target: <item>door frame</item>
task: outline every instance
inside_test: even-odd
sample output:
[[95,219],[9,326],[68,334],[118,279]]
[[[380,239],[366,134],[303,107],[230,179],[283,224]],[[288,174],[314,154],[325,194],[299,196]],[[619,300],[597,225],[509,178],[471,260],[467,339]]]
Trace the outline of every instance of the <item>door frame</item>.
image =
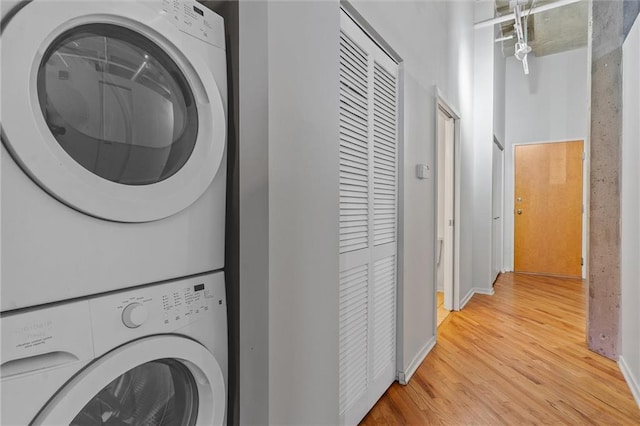
[[[504,247],[505,201],[505,157],[506,151],[505,147],[494,133],[493,140],[493,145],[497,147],[501,152],[501,168],[500,191],[501,204],[500,217],[500,236],[499,234],[500,247],[498,255],[498,264],[499,262],[498,275],[492,280],[494,285],[499,275],[505,270],[504,263]],[[493,191],[493,173],[492,175],[492,221],[495,219],[493,209],[493,202],[496,195]],[[493,274],[493,263],[496,259],[493,258],[494,252],[494,247],[492,246],[492,276]],[[496,164],[492,164],[492,174],[495,170]],[[492,236],[492,244],[493,244],[493,234]],[[494,159],[492,155],[492,161]]]
[[[348,0],[340,0],[341,21],[343,12],[349,20],[381,51],[383,57],[397,64],[397,98],[396,163],[396,231],[395,252],[396,256],[395,327],[395,352],[394,379],[405,385],[404,348],[404,286],[403,276],[404,254],[404,226],[403,222],[404,212],[404,112],[404,63],[402,58],[367,21]],[[340,423],[349,424],[353,418],[357,420],[363,418],[367,411],[353,416],[354,406],[353,406],[340,415]],[[372,386],[379,385],[382,374],[376,378],[372,375],[366,392],[370,394],[380,392],[381,396],[385,389],[379,387],[372,390]],[[373,194],[373,180],[371,180],[371,194]],[[371,319],[368,328],[372,331]],[[369,161],[373,161],[373,150]],[[373,254],[374,244],[370,248]],[[341,22],[340,30],[344,30]],[[343,270],[342,266],[338,269]]]
[[[503,209],[506,217],[507,211],[511,215],[510,232],[510,253],[508,253],[511,269],[515,272],[515,221],[512,214],[515,210],[515,204],[514,200],[515,194],[515,154],[517,145],[518,146],[583,141],[583,147],[582,176],[583,179],[582,188],[582,231],[581,252],[582,262],[581,271],[582,279],[586,279],[586,267],[587,261],[586,257],[587,251],[587,199],[588,195],[587,166],[587,137],[577,137],[575,138],[513,143],[511,146],[511,154],[510,181],[509,194],[505,194]],[[502,257],[506,257],[504,252]]]
[[435,142],[434,153],[434,180],[436,189],[434,192],[434,204],[436,207],[433,222],[434,237],[433,242],[434,263],[433,276],[434,287],[433,290],[433,314],[434,334],[437,339],[437,276],[436,259],[438,247],[437,231],[438,227],[437,192],[438,184],[438,126],[438,112],[441,110],[450,116],[454,121],[454,201],[454,210],[453,261],[453,274],[452,307],[454,311],[460,311],[460,284],[459,280],[460,240],[460,191],[461,173],[460,162],[461,156],[460,141],[460,115],[444,97],[438,87],[435,87],[434,118],[434,138]]

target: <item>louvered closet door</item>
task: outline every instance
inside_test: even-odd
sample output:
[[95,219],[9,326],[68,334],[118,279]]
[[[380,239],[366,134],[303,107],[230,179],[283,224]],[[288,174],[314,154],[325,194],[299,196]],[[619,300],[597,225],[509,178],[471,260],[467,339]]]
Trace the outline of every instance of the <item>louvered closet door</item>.
[[339,409],[342,424],[357,424],[396,378],[396,340],[397,168],[397,85],[398,65],[366,35],[345,12],[341,12],[340,57],[340,261],[339,293],[340,331],[340,370]]

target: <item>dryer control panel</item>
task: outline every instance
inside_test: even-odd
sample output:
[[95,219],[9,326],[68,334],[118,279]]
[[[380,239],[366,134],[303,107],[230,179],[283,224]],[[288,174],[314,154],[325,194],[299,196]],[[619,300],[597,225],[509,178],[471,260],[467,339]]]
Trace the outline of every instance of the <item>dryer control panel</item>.
[[218,309],[226,314],[225,291],[223,273],[217,273],[188,278],[177,281],[147,286],[94,298],[89,301],[94,335],[94,344],[96,355],[138,337],[176,332],[197,322],[206,321],[214,322]]
[[188,0],[161,0],[161,12],[182,31],[210,44],[225,49],[223,22],[223,18],[204,6],[194,1]]

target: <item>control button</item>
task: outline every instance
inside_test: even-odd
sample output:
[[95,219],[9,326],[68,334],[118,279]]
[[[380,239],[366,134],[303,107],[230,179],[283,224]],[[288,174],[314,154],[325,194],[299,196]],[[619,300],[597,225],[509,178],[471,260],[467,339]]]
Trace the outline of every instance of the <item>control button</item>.
[[136,302],[130,304],[124,308],[122,315],[122,321],[126,327],[131,328],[136,328],[142,325],[146,321],[148,313],[146,307],[140,303]]

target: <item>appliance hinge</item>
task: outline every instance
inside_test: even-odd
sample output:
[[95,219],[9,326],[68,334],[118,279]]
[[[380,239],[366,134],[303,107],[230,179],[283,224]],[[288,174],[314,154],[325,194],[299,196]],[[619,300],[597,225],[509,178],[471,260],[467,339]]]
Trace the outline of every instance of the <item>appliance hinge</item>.
[[581,257],[581,266],[584,266],[584,259],[585,258]]
[[586,153],[587,152],[583,151],[582,156],[582,157],[583,162],[586,158]]

